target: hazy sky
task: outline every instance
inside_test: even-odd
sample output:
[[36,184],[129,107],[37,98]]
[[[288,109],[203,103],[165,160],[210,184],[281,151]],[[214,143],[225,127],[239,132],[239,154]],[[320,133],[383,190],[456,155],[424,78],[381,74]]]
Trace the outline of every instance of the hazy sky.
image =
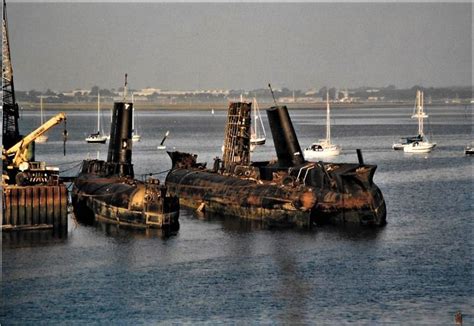
[[88,88],[94,85],[114,89],[122,85],[124,72],[128,73],[131,88],[140,88],[148,86],[166,89],[244,89],[265,88],[268,82],[280,87],[305,89],[326,86],[346,87],[395,85],[399,87],[410,87],[416,84],[427,86],[472,85],[472,4],[410,3],[212,3],[205,4],[185,3],[10,3],[7,9],[16,89],[29,90]]

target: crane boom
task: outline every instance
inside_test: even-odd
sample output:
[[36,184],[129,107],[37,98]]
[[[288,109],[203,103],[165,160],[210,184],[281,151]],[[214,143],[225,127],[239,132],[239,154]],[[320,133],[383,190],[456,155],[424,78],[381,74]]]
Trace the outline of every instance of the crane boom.
[[50,119],[40,126],[35,130],[26,136],[20,141],[6,151],[7,156],[15,155],[12,161],[13,166],[17,167],[23,162],[27,161],[27,154],[28,146],[40,136],[47,132],[50,129],[63,121],[66,121],[66,114],[62,112],[56,115]]

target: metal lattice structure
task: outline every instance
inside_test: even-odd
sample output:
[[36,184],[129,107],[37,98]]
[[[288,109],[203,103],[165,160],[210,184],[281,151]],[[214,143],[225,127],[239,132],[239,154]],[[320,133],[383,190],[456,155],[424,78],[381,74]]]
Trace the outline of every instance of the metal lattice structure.
[[6,5],[5,0],[3,2],[2,38],[2,96],[3,104],[2,102],[3,111],[2,142],[5,148],[8,148],[20,139],[18,124],[19,112],[15,97],[13,77],[13,72],[10,53],[10,48],[8,34],[8,27],[6,9]]
[[250,136],[251,114],[251,103],[239,102],[237,103],[230,103],[228,111],[227,122],[225,130],[223,161],[223,165],[225,169],[229,169],[233,165],[248,165],[250,162]]

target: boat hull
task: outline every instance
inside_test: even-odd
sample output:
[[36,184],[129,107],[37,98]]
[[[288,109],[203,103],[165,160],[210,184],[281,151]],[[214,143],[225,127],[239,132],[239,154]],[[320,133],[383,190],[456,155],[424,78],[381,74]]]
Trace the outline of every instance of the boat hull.
[[336,145],[335,145],[327,147],[325,146],[321,146],[317,149],[308,148],[303,151],[303,156],[304,154],[305,159],[310,160],[320,158],[335,156],[339,155],[341,152],[341,148]]
[[[72,193],[72,200],[75,214],[79,220],[89,224],[96,222],[104,222],[142,229],[151,228],[155,228],[162,229],[167,228],[173,230],[179,229],[179,203],[177,198],[166,194],[166,190],[161,190],[158,185],[152,185],[122,178],[101,178],[89,175],[81,175],[74,181]],[[153,198],[153,202],[149,202],[148,198]]]
[[86,142],[89,143],[94,143],[105,144],[107,140],[107,138],[103,139],[86,139]]
[[436,144],[434,143],[418,142],[420,143],[412,143],[407,145],[403,147],[403,151],[407,153],[428,153],[432,151],[435,148]]
[[405,144],[398,143],[394,144],[392,146],[393,151],[394,150],[399,150],[403,151],[404,147],[408,145],[409,144]]
[[137,142],[141,141],[141,136],[139,135],[133,135],[132,137],[132,141]]
[[195,169],[177,169],[171,170],[166,179],[166,184],[171,194],[179,197],[181,205],[195,209],[206,214],[232,216],[261,222],[264,226],[275,227],[293,227],[308,228],[320,224],[350,224],[383,226],[386,222],[386,211],[384,199],[378,187],[372,183],[362,190],[357,183],[352,184],[349,178],[343,178],[347,188],[353,187],[353,192],[349,193],[303,185],[291,176],[279,182],[267,182],[251,178],[222,175],[212,172]]
[[85,138],[85,141],[88,143],[96,143],[105,144],[107,141],[109,137],[104,135],[98,134],[91,134],[89,137]]
[[261,145],[265,144],[266,140],[265,138],[257,138],[253,139],[250,139],[250,144],[253,145]]

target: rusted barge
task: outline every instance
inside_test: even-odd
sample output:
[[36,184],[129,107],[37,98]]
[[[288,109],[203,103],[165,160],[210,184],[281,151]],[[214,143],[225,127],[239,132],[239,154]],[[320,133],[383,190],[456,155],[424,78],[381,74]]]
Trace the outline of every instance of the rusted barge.
[[166,184],[172,194],[179,196],[181,204],[211,214],[220,214],[260,221],[267,226],[295,226],[307,228],[317,224],[350,224],[382,226],[386,224],[386,210],[384,198],[380,190],[372,181],[377,166],[365,164],[359,152],[359,163],[341,163],[307,162],[304,158],[286,106],[271,107],[267,111],[277,156],[277,161],[250,162],[250,103],[230,103],[225,134],[223,159],[216,158],[212,169],[206,169],[206,164],[197,163],[197,155],[178,152],[169,152],[172,162],[172,169],[166,179]]
[[87,160],[83,161],[82,169],[73,183],[72,197],[75,214],[78,219],[87,223],[92,223],[96,221],[100,221],[137,228],[163,228],[176,231],[179,227],[179,202],[177,197],[168,194],[167,189],[164,185],[160,185],[158,180],[151,179],[145,182],[134,179],[134,173],[132,161],[132,119],[133,103],[123,102],[114,103],[114,107],[107,161],[99,160]]

